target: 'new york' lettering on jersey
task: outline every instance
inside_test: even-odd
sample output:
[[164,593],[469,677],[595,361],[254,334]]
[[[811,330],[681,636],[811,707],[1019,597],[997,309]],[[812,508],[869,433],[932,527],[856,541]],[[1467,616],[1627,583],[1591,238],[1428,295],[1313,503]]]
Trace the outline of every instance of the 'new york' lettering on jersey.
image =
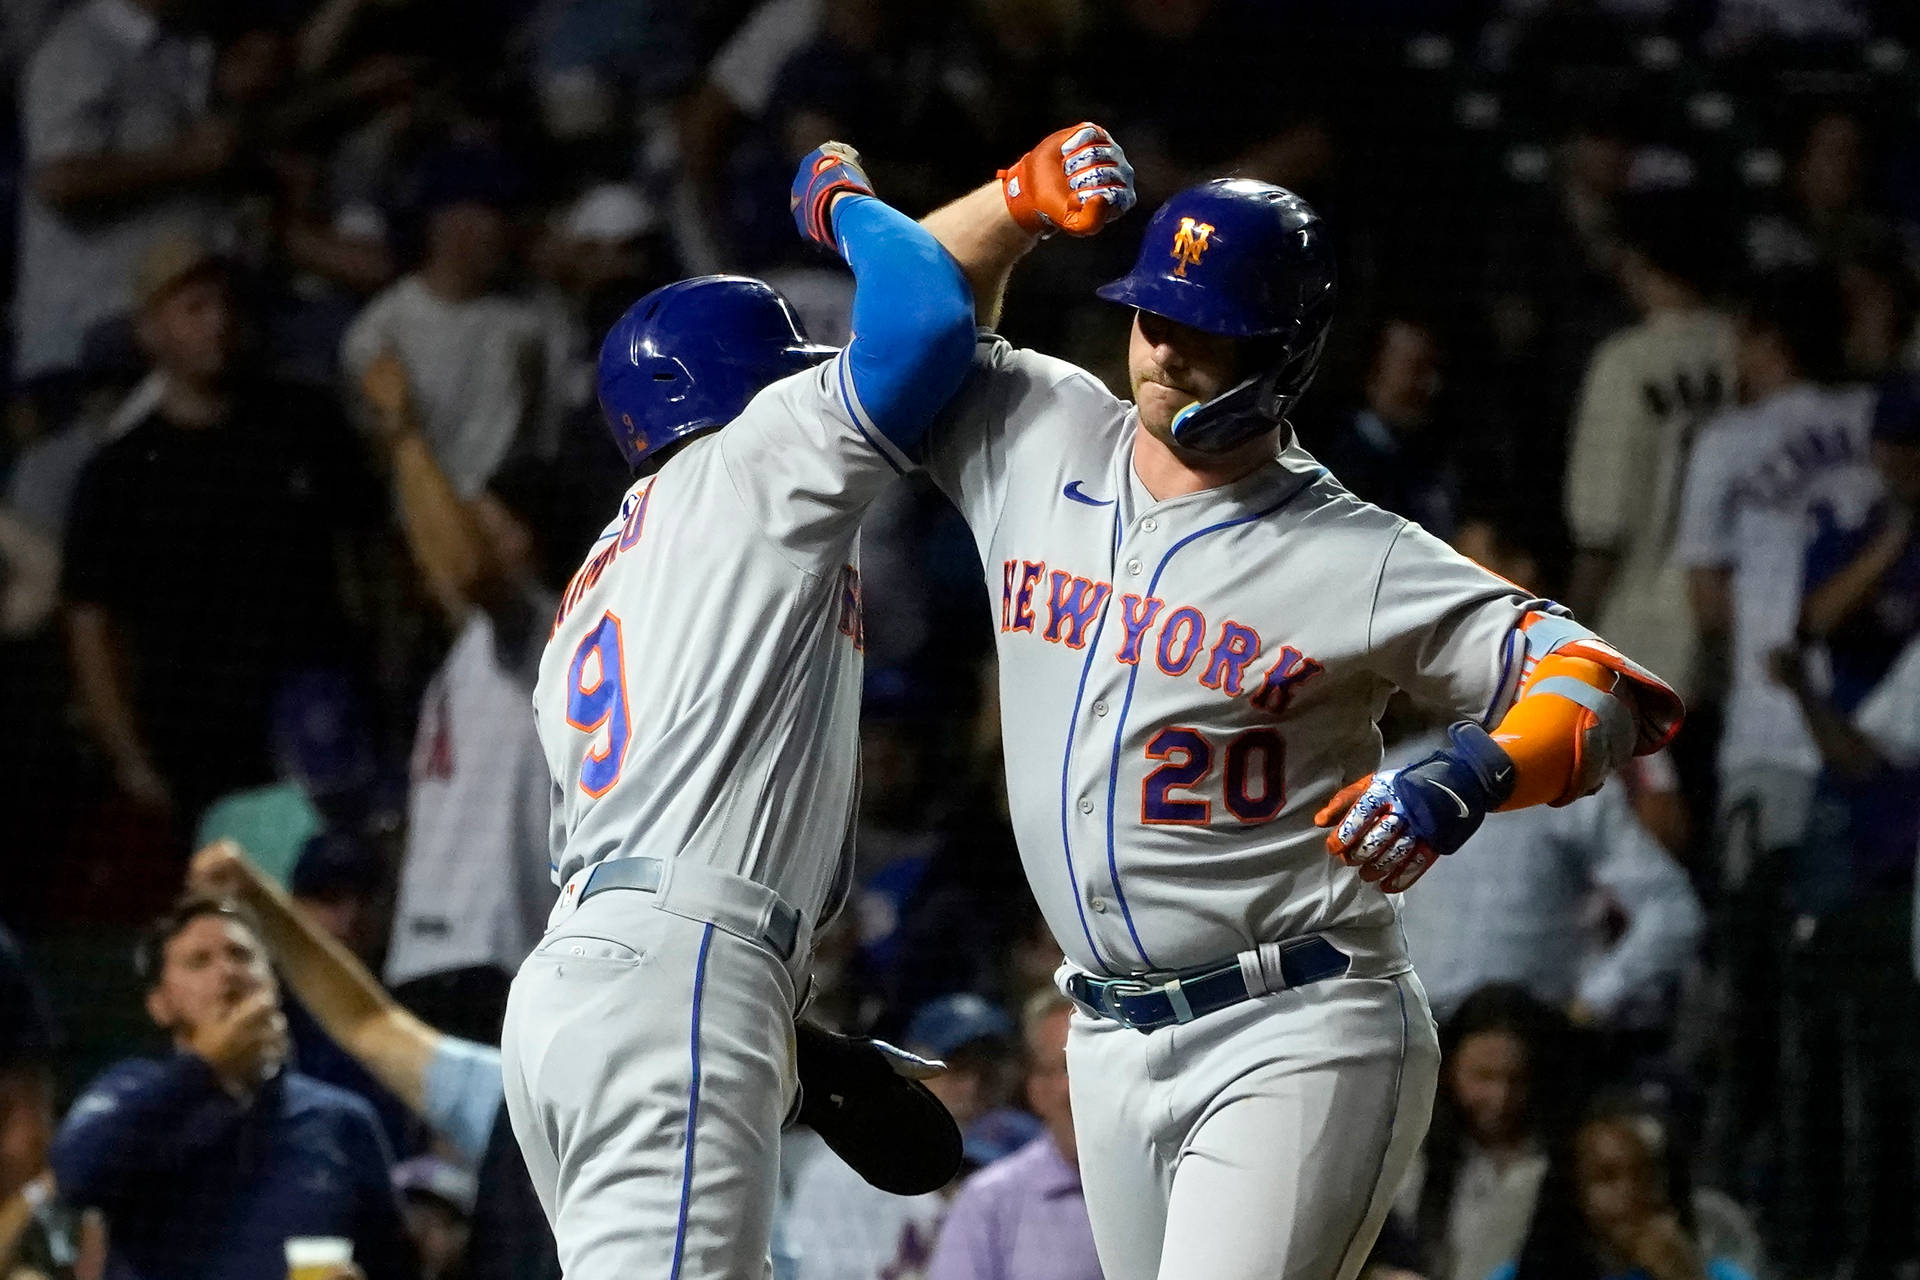
[[768,386],[725,429],[691,440],[654,475],[635,483],[563,594],[532,695],[540,739],[554,783],[549,864],[556,884],[602,859],[635,856],[690,859],[763,883],[819,925],[838,907],[851,874],[850,835],[855,801],[863,630],[855,543],[860,515],[898,468],[873,446],[838,384],[841,357]]
[[1033,890],[1070,961],[1096,972],[1155,973],[1215,962],[1256,945],[1326,928],[1392,926],[1393,902],[1328,855],[1311,816],[1340,786],[1377,768],[1381,747],[1375,723],[1394,687],[1452,715],[1491,724],[1503,714],[1516,682],[1510,637],[1527,610],[1548,608],[1401,519],[1355,499],[1296,443],[1249,477],[1215,490],[1156,502],[1132,473],[1133,407],[1072,366],[985,338],[971,379],[935,430],[927,467],[973,528],[995,613],[1002,704],[1022,712],[1003,716],[1010,805]]

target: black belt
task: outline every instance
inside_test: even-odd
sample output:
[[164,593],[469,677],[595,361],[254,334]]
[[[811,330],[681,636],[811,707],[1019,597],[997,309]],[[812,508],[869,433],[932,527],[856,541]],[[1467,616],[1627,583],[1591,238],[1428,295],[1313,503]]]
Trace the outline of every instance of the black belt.
[[[1068,974],[1066,993],[1088,1012],[1144,1033],[1165,1026],[1183,1024],[1265,993],[1250,990],[1239,958],[1216,965],[1183,971],[1157,984],[1133,977],[1103,978],[1077,971]],[[1285,983],[1274,990],[1288,989],[1346,974],[1351,964],[1351,957],[1317,934],[1280,946],[1280,971]]]
[[[610,889],[627,889],[645,892],[658,892],[665,877],[665,860],[651,857],[626,857],[601,861],[593,868],[581,889],[578,901],[582,903],[597,894]],[[770,947],[784,963],[792,959],[799,935],[801,918],[798,910],[776,896],[764,924],[758,928],[757,936],[731,927],[728,922],[717,920],[712,923]]]

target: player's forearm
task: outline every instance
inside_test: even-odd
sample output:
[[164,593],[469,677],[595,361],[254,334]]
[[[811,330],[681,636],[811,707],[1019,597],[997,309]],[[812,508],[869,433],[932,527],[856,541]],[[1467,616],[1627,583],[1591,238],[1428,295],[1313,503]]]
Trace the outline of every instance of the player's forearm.
[[[1511,810],[1544,803],[1563,804],[1598,789],[1606,776],[1633,757],[1665,744],[1678,729],[1685,712],[1679,698],[1665,683],[1572,622],[1537,613],[1522,631],[1530,640],[1545,633],[1548,640],[1513,704],[1491,735],[1512,762],[1514,772],[1512,793],[1497,808]],[[1555,632],[1573,631],[1554,641]]]
[[64,212],[78,212],[94,206],[105,206],[146,196],[156,191],[204,179],[212,167],[188,147],[167,147],[142,152],[102,153],[48,160],[33,171],[34,192],[49,205]]
[[957,263],[926,230],[875,198],[861,193],[839,196],[832,209],[835,236],[856,278],[851,340],[843,357],[846,379],[869,421],[909,458],[917,455],[921,435],[964,380],[975,348],[975,327],[971,291]]
[[441,1035],[399,1006],[354,955],[303,912],[280,887],[249,867],[241,897],[259,924],[265,942],[288,986],[330,1036],[414,1111],[423,1109],[426,1068]]
[[1879,537],[1836,574],[1808,594],[1802,606],[1800,621],[1801,630],[1810,636],[1823,637],[1831,635],[1860,610],[1872,601],[1886,575],[1905,553],[1905,534],[1897,538]]
[[1000,181],[996,179],[928,214],[920,223],[956,259],[971,286],[977,323],[991,329],[999,322],[1005,291],[1014,267],[1039,239],[1021,228],[1009,212]]
[[1848,780],[1865,780],[1888,768],[1889,764],[1869,738],[1817,692],[1800,680],[1786,686],[1799,707],[1804,721],[1824,762],[1835,773]]
[[410,429],[396,436],[390,452],[403,529],[413,556],[427,581],[447,598],[470,604],[481,604],[495,597],[505,573],[469,503],[459,495],[435,458],[425,437]]
[[82,715],[100,748],[117,767],[151,764],[146,745],[141,734],[125,676],[125,659],[111,618],[98,606],[77,603],[69,608],[67,629],[69,652]]

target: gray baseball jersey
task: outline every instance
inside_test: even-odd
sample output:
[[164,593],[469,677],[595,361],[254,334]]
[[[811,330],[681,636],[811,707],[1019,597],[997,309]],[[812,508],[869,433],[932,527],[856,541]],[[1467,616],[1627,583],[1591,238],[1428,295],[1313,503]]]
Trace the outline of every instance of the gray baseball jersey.
[[656,474],[635,484],[564,595],[534,693],[535,719],[553,779],[552,869],[557,884],[602,859],[633,856],[688,859],[751,879],[775,891],[817,925],[843,894],[851,860],[845,856],[856,796],[862,626],[855,546],[860,513],[902,464],[879,434],[857,423],[839,389],[841,356],[769,386],[724,430],[691,441]]
[[1079,368],[992,339],[983,343],[970,381],[935,429],[928,467],[974,529],[996,615],[1009,801],[1031,887],[1070,961],[1095,972],[1160,972],[1222,961],[1257,945],[1335,926],[1383,926],[1396,920],[1391,900],[1327,854],[1311,816],[1343,785],[1379,767],[1381,745],[1375,721],[1396,686],[1449,713],[1490,725],[1506,712],[1523,666],[1515,627],[1529,610],[1550,607],[1465,559],[1415,525],[1352,497],[1296,443],[1246,478],[1220,488],[1156,503],[1135,476],[1131,458],[1138,413]]

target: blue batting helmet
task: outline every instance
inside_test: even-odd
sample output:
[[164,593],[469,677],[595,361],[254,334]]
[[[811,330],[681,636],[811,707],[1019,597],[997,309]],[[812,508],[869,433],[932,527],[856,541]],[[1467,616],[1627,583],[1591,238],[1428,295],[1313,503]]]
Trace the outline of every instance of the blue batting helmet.
[[1246,179],[1220,179],[1189,188],[1169,199],[1148,223],[1136,265],[1129,274],[1097,290],[1098,296],[1216,335],[1247,340],[1255,367],[1239,384],[1209,401],[1180,411],[1172,424],[1176,443],[1199,452],[1222,452],[1274,427],[1308,387],[1316,371],[1332,319],[1336,289],[1335,259],[1322,221],[1304,201],[1285,188]]
[[737,417],[754,395],[776,380],[809,367],[835,354],[835,348],[810,343],[788,301],[763,281],[741,276],[713,275],[683,280],[654,290],[632,306],[613,326],[602,343],[598,366],[598,395],[606,421],[624,457],[635,467],[651,453],[688,436],[722,426]]

